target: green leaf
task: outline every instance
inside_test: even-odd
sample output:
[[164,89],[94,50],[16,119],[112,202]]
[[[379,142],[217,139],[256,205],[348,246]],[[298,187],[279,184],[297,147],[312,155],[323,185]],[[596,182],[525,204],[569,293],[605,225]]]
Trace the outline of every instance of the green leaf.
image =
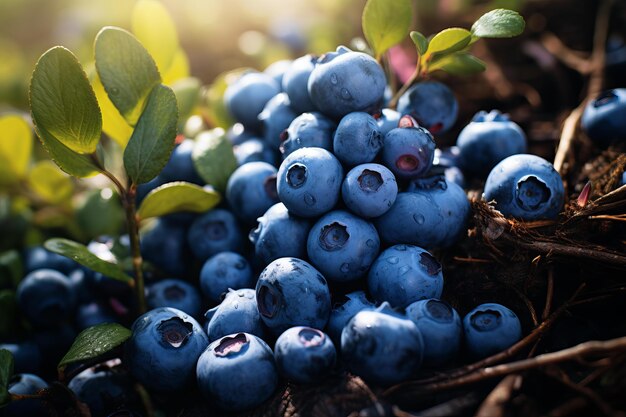
[[159,173],[168,161],[175,142],[178,114],[176,98],[172,90],[164,85],[158,85],[152,91],[147,101],[146,107],[138,121],[134,131],[124,152],[124,163],[128,176],[137,184],[148,182]]
[[23,267],[20,254],[15,250],[9,250],[11,251],[4,252],[0,254],[0,288],[16,288],[23,276]]
[[14,372],[14,359],[12,354],[8,350],[4,349],[0,349],[0,407],[6,405],[10,400],[10,395],[8,389],[9,382]]
[[0,293],[0,337],[3,339],[9,338],[15,332],[16,325],[19,321],[19,316],[17,303],[15,293],[13,290],[2,290]]
[[95,42],[95,62],[97,71],[101,81],[111,101],[131,126],[135,126],[139,119],[146,104],[147,99],[154,87],[161,83],[161,77],[154,61],[148,52],[134,36],[125,30],[114,27],[105,27],[97,34]]
[[94,271],[99,272],[106,276],[129,284],[134,285],[134,279],[126,274],[119,265],[102,260],[88,250],[86,246],[70,240],[61,238],[48,239],[44,244],[45,248],[55,253],[65,256]]
[[61,370],[69,364],[88,361],[99,357],[109,352],[118,347],[133,335],[130,330],[116,323],[103,323],[83,330],[76,338],[69,350],[59,363],[58,368]]
[[36,127],[37,133],[44,147],[45,147],[53,161],[65,172],[76,177],[82,178],[92,176],[100,172],[100,169],[90,155],[79,154],[70,149],[57,140],[44,129],[40,127]]
[[518,13],[514,11],[506,9],[495,9],[481,16],[472,26],[471,31],[473,38],[508,38],[520,35],[524,30],[525,26],[525,22],[522,16]]
[[137,214],[140,219],[162,216],[168,214],[182,211],[200,213],[206,212],[218,204],[221,198],[219,193],[215,192],[211,187],[202,187],[195,184],[184,182],[171,182],[158,187],[147,194],[140,207]]
[[433,61],[428,67],[429,72],[432,72],[436,70],[442,70],[453,75],[459,76],[472,75],[484,71],[486,67],[484,62],[467,52],[458,52],[451,55],[447,55]]
[[14,182],[26,175],[30,162],[32,154],[33,140],[31,128],[22,116],[15,114],[11,114],[0,117],[0,183]]
[[69,177],[63,173],[50,161],[43,160],[34,165],[28,175],[28,179],[30,186],[34,192],[47,202],[54,204],[58,204],[70,199],[74,190],[74,185]]
[[211,185],[220,192],[225,192],[226,186],[230,175],[234,172],[238,165],[234,155],[232,145],[226,137],[223,129],[218,128],[211,131],[202,132],[196,138],[196,142],[192,154],[192,159],[197,172],[206,183]]
[[362,27],[364,35],[370,45],[378,58],[389,48],[401,42],[406,36],[409,31],[412,19],[412,9],[410,0],[368,0],[364,8],[362,16]]
[[180,129],[178,130],[182,130],[182,127],[187,119],[192,113],[199,101],[201,84],[197,78],[190,77],[182,79],[174,83],[171,87],[176,96],[179,113],[179,117],[178,121]]
[[77,205],[74,215],[77,224],[86,239],[90,239],[104,235],[117,235],[122,230],[125,223],[125,214],[120,201],[119,195],[110,188],[105,188],[101,190],[92,190],[84,194],[84,200]]
[[102,130],[102,120],[96,97],[84,71],[75,56],[68,49],[58,46],[47,51],[39,58],[32,76],[29,90],[32,119],[45,147],[51,137],[70,151],[82,154],[89,154],[94,152],[100,139]]
[[413,42],[416,46],[419,55],[422,55],[427,51],[429,42],[427,38],[422,34],[421,33],[416,31],[412,31],[410,34],[410,37]]
[[101,109],[103,122],[103,131],[112,139],[119,144],[122,149],[125,148],[132,133],[133,129],[127,122],[109,98],[103,86],[97,73],[94,69],[91,74],[91,83],[99,103]]
[[462,28],[449,28],[443,30],[435,35],[430,41],[428,45],[428,48],[425,54],[425,59],[435,54],[447,54],[462,50],[464,48],[470,43],[471,37],[470,31]]
[[137,38],[145,47],[154,59],[159,69],[162,73],[166,73],[171,66],[178,51],[179,45],[176,28],[166,8],[160,1],[152,0],[139,0],[134,7],[132,15],[132,31]]

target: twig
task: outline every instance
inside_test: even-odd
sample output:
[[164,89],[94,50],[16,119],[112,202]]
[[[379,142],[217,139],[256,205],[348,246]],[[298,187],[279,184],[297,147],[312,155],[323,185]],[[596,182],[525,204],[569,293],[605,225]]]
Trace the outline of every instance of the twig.
[[548,271],[547,281],[546,300],[544,308],[542,315],[542,320],[545,320],[549,315],[551,308],[553,298],[554,290],[554,271],[551,266]]
[[542,46],[556,58],[565,65],[584,75],[591,73],[592,67],[589,57],[585,57],[584,55],[577,51],[572,50],[565,45],[558,37],[551,33],[547,32],[541,37],[541,42]]
[[512,374],[504,378],[492,391],[486,398],[475,415],[475,417],[504,417],[507,415],[505,407],[512,397],[514,392],[520,388],[522,381],[522,377],[516,374]]
[[570,416],[581,409],[588,405],[588,400],[584,397],[576,397],[553,409],[548,413],[548,417],[565,417]]

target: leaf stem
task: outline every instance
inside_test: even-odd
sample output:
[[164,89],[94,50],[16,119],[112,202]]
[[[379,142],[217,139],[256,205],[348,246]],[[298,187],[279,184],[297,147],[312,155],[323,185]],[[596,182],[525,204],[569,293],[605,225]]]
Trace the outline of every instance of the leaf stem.
[[132,261],[135,278],[137,303],[137,310],[140,315],[146,312],[146,306],[143,273],[143,260],[141,255],[139,237],[139,221],[136,214],[136,206],[135,202],[136,194],[136,184],[132,183],[123,199],[126,214],[127,224],[130,241]]
[[396,110],[397,103],[400,97],[420,78],[421,74],[421,57],[419,54],[418,56],[415,70],[411,76],[402,86],[396,93],[390,101],[388,107]]

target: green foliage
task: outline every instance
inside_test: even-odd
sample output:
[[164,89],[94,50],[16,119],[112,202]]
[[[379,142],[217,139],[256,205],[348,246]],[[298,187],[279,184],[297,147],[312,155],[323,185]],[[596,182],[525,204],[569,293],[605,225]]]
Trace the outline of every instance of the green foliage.
[[63,173],[59,171],[53,163],[47,160],[43,160],[36,163],[28,174],[29,184],[31,188],[40,198],[49,203],[54,204],[65,202],[70,200],[74,190],[74,185],[69,177]]
[[24,177],[27,173],[31,157],[33,144],[32,132],[25,119],[19,115],[15,114],[11,114],[0,117],[0,185],[4,183],[13,183]]
[[182,131],[186,121],[192,113],[199,101],[201,85],[200,81],[196,78],[190,77],[176,81],[171,87],[175,94],[177,99],[179,115],[178,120],[178,131]]
[[445,54],[449,54],[460,51],[468,45],[471,38],[471,34],[468,30],[461,28],[451,28],[443,30],[432,37],[424,54],[424,60],[436,54],[442,55]]
[[212,125],[225,129],[227,129],[235,123],[235,121],[228,111],[224,103],[223,96],[230,82],[249,69],[247,68],[241,68],[223,73],[217,76],[206,91],[203,110],[207,119],[211,121]]
[[83,330],[76,338],[70,349],[59,363],[58,368],[61,372],[68,364],[90,361],[106,354],[123,344],[132,334],[130,330],[116,323],[103,323]]
[[138,0],[134,8],[131,23],[133,33],[154,59],[160,71],[165,74],[172,65],[179,49],[178,35],[174,24],[166,9],[160,1],[152,0]]
[[19,252],[15,250],[10,250],[0,254],[0,288],[16,288],[23,276],[23,266]]
[[416,31],[412,31],[411,33],[410,31],[410,37],[413,42],[416,46],[418,54],[421,55],[425,54],[425,53],[428,48],[429,41],[428,40],[422,33]]
[[158,85],[153,88],[148,98],[146,107],[138,121],[124,153],[124,165],[128,175],[134,183],[139,184],[147,182],[154,178],[162,169],[168,161],[174,145],[178,116],[176,97],[171,89],[163,85]]
[[473,74],[483,72],[486,68],[485,63],[481,60],[468,52],[461,51],[450,55],[446,55],[433,61],[429,68],[430,72],[440,69],[450,74],[460,76]]
[[412,9],[410,0],[396,0],[392,1],[384,0],[368,0],[364,8],[362,16],[362,27],[364,35],[369,44],[375,53],[376,58],[379,59],[383,53],[391,47],[401,42],[406,36],[411,24],[412,18]]
[[132,34],[120,28],[112,27],[105,27],[97,35],[95,41],[95,61],[97,72],[109,98],[129,124],[133,127],[137,124],[148,99],[154,87],[161,83],[161,77],[154,61],[148,52]]
[[88,250],[86,246],[76,242],[67,239],[57,238],[47,240],[44,244],[45,248],[58,254],[65,256],[94,271],[99,272],[106,276],[132,285],[134,282],[133,278],[126,274],[119,265],[102,260]]
[[10,400],[10,395],[8,391],[8,387],[10,379],[14,372],[14,359],[12,355],[9,351],[4,349],[0,349],[0,407],[6,405]]
[[141,219],[145,219],[183,211],[201,213],[209,210],[219,203],[221,196],[209,187],[202,187],[192,183],[182,182],[176,182],[168,183],[154,189],[145,197],[136,215]]
[[234,155],[232,146],[226,137],[223,129],[215,129],[215,130],[200,133],[196,139],[196,143],[192,153],[192,159],[197,172],[206,183],[211,185],[221,193],[225,192],[227,182],[230,176],[236,169],[238,165]]
[[85,239],[91,239],[103,235],[118,235],[122,229],[125,219],[125,215],[118,195],[114,194],[110,188],[106,188],[102,190],[92,190],[86,194],[85,198],[78,206],[75,212],[76,221]]
[[8,338],[13,335],[17,324],[19,323],[19,313],[15,293],[13,290],[0,290],[0,336],[4,339]]
[[471,30],[473,38],[508,38],[520,35],[523,31],[525,27],[525,22],[521,15],[515,11],[504,9],[495,9],[481,16],[472,26]]

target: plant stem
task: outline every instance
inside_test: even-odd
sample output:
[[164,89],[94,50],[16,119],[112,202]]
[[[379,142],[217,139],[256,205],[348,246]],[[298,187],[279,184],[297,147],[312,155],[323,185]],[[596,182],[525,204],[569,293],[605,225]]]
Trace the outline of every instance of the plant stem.
[[394,109],[396,108],[399,98],[419,79],[421,75],[421,68],[422,64],[421,56],[418,55],[418,57],[415,70],[411,76],[402,86],[396,93],[390,101],[388,107]]
[[124,197],[124,205],[130,242],[132,261],[135,278],[135,288],[137,300],[137,309],[139,314],[146,313],[146,306],[144,286],[143,271],[142,266],[143,262],[140,250],[139,233],[139,223],[136,214],[136,207],[135,203],[136,193],[136,185],[132,183]]

